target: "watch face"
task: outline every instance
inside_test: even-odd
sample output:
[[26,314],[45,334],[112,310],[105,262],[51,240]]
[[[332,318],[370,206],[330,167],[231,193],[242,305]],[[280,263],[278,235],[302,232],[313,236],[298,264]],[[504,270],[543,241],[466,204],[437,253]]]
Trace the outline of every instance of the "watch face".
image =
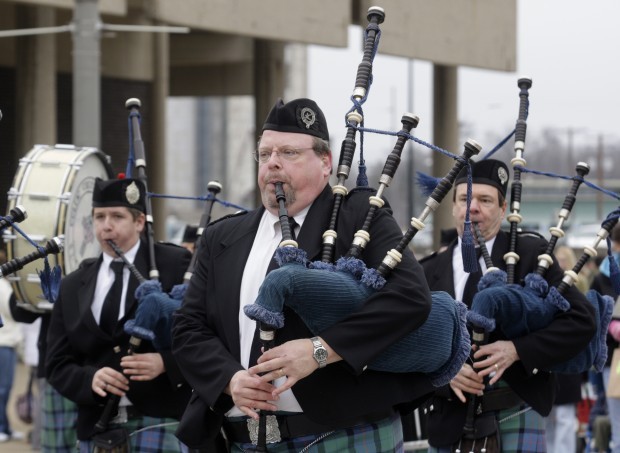
[[316,349],[314,352],[314,356],[316,360],[320,362],[325,361],[327,360],[328,354],[326,349],[321,347],[321,348]]

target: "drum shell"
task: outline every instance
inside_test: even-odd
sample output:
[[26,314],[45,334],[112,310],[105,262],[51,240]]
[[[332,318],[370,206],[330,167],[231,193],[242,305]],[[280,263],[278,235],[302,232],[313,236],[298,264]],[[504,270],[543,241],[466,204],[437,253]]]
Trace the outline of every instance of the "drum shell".
[[[70,145],[37,145],[20,160],[11,188],[8,193],[8,210],[20,204],[25,207],[29,217],[17,226],[41,247],[54,236],[62,237],[64,244],[64,252],[48,257],[51,266],[60,265],[63,277],[77,268],[83,259],[100,255],[101,249],[95,237],[92,225],[92,195],[95,178],[110,179],[113,173],[108,156],[94,148],[81,148]],[[29,303],[40,309],[51,309],[51,304],[43,298],[38,273],[44,266],[43,260],[36,260],[14,274],[7,276],[19,301]],[[25,256],[34,250],[33,245],[13,229],[7,229],[4,234],[9,259]]]

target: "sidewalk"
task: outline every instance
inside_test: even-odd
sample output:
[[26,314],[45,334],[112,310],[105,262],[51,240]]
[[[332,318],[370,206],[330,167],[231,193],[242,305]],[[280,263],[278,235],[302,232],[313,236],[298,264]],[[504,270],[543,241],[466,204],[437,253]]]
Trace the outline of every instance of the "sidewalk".
[[[19,363],[16,369],[14,384],[11,393],[9,403],[7,410],[12,430],[24,433],[26,437],[32,428],[32,425],[24,424],[17,416],[15,412],[15,401],[18,395],[26,391],[29,377],[28,369],[24,364]],[[0,452],[5,453],[32,452],[37,450],[32,450],[26,439],[22,440],[12,440],[4,443],[0,443]]]

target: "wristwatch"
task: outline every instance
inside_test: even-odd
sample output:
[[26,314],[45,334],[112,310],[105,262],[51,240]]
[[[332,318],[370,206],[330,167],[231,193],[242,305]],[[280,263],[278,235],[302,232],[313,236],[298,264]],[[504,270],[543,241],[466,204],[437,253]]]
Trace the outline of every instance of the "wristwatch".
[[314,349],[313,354],[313,358],[318,362],[319,368],[323,368],[327,365],[328,351],[323,345],[318,337],[312,337],[311,340],[313,344]]

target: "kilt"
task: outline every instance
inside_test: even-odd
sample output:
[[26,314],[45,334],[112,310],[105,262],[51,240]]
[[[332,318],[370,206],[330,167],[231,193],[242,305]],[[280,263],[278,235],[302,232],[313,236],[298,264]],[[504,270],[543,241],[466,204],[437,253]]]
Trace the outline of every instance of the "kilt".
[[498,415],[503,453],[542,453],[546,452],[545,421],[543,417],[535,411],[531,409],[514,417],[505,419],[515,413],[515,409],[522,410],[529,406],[523,405],[518,408],[508,409],[500,411]]
[[[520,411],[530,408],[525,404],[515,407],[502,410],[496,412],[496,418],[500,421],[499,425],[501,441],[501,453],[546,453],[545,425],[545,421],[543,417],[532,409],[520,413]],[[447,448],[440,448],[430,447],[428,453],[447,453],[454,450]]]
[[[287,440],[282,442],[267,444],[267,451],[275,453],[299,452],[312,453],[357,452],[371,453],[390,452],[403,452],[403,433],[400,415],[397,413],[389,417],[374,423],[366,424],[327,433],[305,436]],[[250,452],[255,451],[256,446],[250,443],[232,443],[230,452]]]
[[76,427],[77,419],[77,407],[73,402],[59,394],[47,381],[45,381],[44,390],[41,407],[41,450],[45,453],[67,453],[76,451],[77,439]]
[[[150,417],[146,416],[141,416],[129,420],[125,423],[121,424],[111,424],[110,428],[123,427],[129,434],[130,445],[132,453],[177,453],[187,450],[174,434],[178,424],[177,420],[169,418]],[[93,449],[93,441],[79,441],[79,453],[90,453]]]

